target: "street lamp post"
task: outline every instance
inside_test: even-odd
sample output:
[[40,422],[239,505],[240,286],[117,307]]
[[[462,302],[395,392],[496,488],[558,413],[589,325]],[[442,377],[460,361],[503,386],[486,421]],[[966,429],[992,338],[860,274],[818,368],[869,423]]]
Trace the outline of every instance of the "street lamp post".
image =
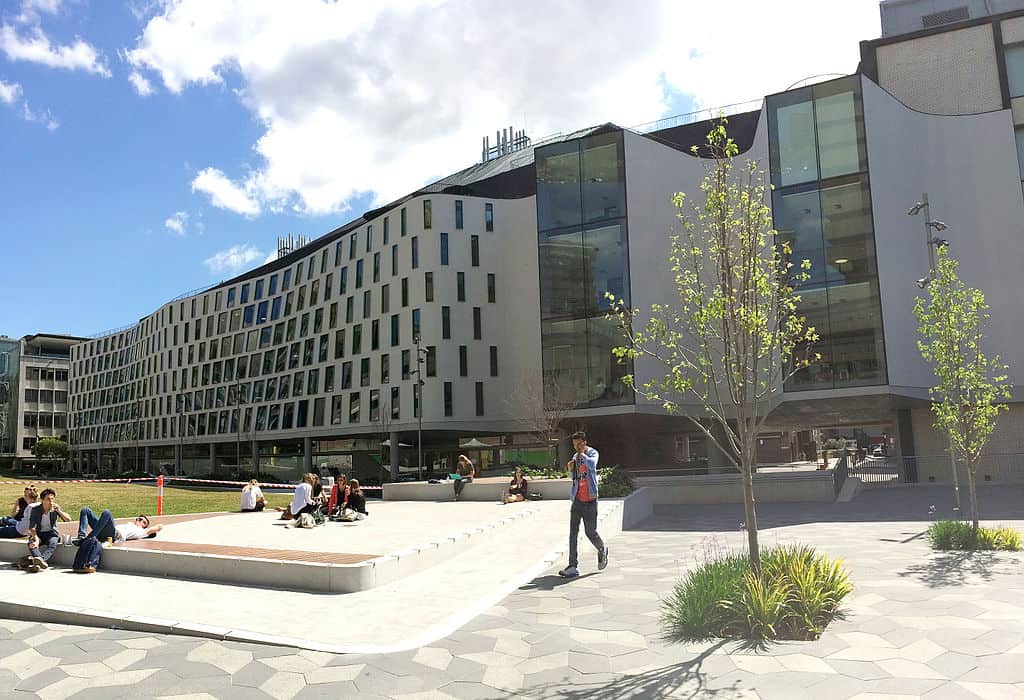
[[[931,219],[928,193],[923,193],[920,201],[916,202],[907,212],[909,216],[915,216],[922,212],[924,213],[924,225],[926,236],[926,246],[929,258],[929,272],[927,277],[916,280],[916,285],[923,290],[936,279],[936,249],[948,246],[949,242],[945,239],[933,237],[933,230],[940,233],[948,228],[944,222]],[[957,465],[951,439],[949,447],[955,496],[955,511],[959,514],[961,506]]]
[[416,383],[415,387],[418,406],[417,416],[418,420],[417,437],[418,453],[418,479],[422,480],[423,453],[422,448],[422,421],[424,405],[422,391],[425,381],[423,380],[422,369],[423,357],[427,354],[427,350],[421,348],[421,336],[417,333],[414,338],[414,342],[416,346],[416,362],[417,368],[410,373],[416,374]]
[[236,424],[236,466],[241,473],[240,454],[241,414],[241,383],[237,381],[234,387],[235,391],[235,411],[234,409]]

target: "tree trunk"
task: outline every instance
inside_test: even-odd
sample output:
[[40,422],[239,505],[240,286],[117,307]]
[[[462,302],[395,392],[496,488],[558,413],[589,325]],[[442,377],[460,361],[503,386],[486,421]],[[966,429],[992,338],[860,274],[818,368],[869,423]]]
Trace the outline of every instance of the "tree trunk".
[[967,467],[970,496],[971,517],[973,530],[977,531],[979,527],[979,519],[976,484],[976,463],[972,460],[967,462]]
[[741,470],[743,481],[743,491],[745,514],[745,523],[748,539],[749,556],[752,570],[759,576],[761,571],[761,564],[758,537],[758,529],[753,486],[753,475],[751,465],[742,465]]

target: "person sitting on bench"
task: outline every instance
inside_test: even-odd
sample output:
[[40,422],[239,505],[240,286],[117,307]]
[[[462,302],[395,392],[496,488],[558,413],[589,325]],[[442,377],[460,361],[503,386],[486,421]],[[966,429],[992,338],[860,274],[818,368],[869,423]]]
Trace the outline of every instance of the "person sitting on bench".
[[25,487],[23,496],[18,498],[17,501],[12,504],[11,515],[0,518],[0,526],[6,527],[11,526],[15,526],[22,520],[26,510],[29,505],[35,503],[38,499],[38,491],[34,485],[30,485]]
[[115,543],[120,542],[155,537],[162,528],[161,524],[151,525],[148,516],[141,514],[129,523],[123,523],[115,525],[111,510],[104,509],[97,518],[92,509],[86,506],[81,509],[79,517],[79,528],[77,537],[73,540],[73,544],[78,545],[86,538],[96,538],[102,542],[108,539]]
[[27,535],[30,525],[29,520],[29,516],[33,509],[38,507],[38,493],[35,486],[26,487],[24,498],[26,504],[14,524],[8,524],[0,527],[0,538],[6,539],[23,537]]
[[464,488],[467,483],[471,483],[475,472],[473,462],[465,455],[459,455],[456,475],[459,477],[454,480],[454,499],[458,501]]
[[[61,539],[56,524],[57,518],[68,523],[71,519],[55,501],[55,493],[53,489],[47,488],[42,491],[39,504],[30,510],[30,521],[28,546],[30,554],[28,558],[26,570],[33,574],[48,567],[48,563]],[[45,551],[40,551],[40,545],[45,546]]]

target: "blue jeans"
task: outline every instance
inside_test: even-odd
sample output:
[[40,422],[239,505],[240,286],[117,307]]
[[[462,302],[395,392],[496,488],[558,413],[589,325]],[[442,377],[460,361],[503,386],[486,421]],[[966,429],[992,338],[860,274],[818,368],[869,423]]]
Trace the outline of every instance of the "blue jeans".
[[12,516],[6,516],[0,519],[0,526],[12,526],[16,525],[19,521]]
[[586,535],[600,555],[604,550],[604,544],[597,530],[597,522],[598,506],[596,501],[585,502],[574,500],[571,506],[570,517],[569,562],[569,566],[578,567],[578,543],[579,527],[582,520]]
[[16,525],[6,525],[1,527],[0,528],[0,539],[7,539],[25,537],[23,533],[18,532]]
[[45,546],[45,550],[41,553],[38,547],[31,548],[30,552],[32,556],[42,558],[45,562],[50,559],[61,540],[56,529],[43,532],[37,532],[40,545]]
[[[102,541],[107,539],[116,537],[116,531],[112,515],[109,510],[103,510],[98,518],[89,507],[85,507],[80,510],[78,537],[83,539],[87,536],[96,538]],[[88,528],[91,528],[91,532],[87,533]]]

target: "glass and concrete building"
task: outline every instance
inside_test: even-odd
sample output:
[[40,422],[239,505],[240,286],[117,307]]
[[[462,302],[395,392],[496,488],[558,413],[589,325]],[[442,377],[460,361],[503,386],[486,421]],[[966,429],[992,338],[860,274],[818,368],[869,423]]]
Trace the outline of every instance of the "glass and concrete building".
[[[639,130],[604,124],[534,144],[522,137],[485,151],[482,162],[346,224],[278,259],[213,288],[167,303],[131,327],[74,346],[71,366],[72,440],[80,468],[92,471],[129,463],[133,449],[151,470],[155,464],[201,473],[231,466],[289,478],[313,464],[365,465],[386,475],[391,464],[415,464],[417,431],[421,421],[426,465],[448,458],[472,436],[493,447],[537,444],[534,405],[543,399],[568,409],[566,427],[586,426],[606,463],[650,468],[715,463],[700,432],[623,387],[621,376],[634,372],[639,383],[659,368],[639,359],[634,367],[618,363],[610,350],[620,342],[607,312],[606,291],[641,309],[672,301],[675,289],[666,262],[669,235],[676,224],[673,193],[697,193],[707,164],[689,148],[702,142],[711,124],[684,119]],[[906,213],[927,192],[933,217],[942,220],[966,281],[985,289],[992,308],[991,346],[1010,366],[1015,401],[993,442],[993,451],[1024,454],[1024,308],[1019,278],[1024,268],[1024,9],[999,14],[982,14],[863,42],[858,73],[764,97],[759,108],[729,116],[730,135],[771,178],[774,226],[799,257],[812,260],[812,278],[802,289],[802,311],[819,331],[821,359],[789,380],[773,413],[765,454],[802,452],[808,431],[815,428],[881,441],[902,456],[943,454],[943,442],[930,426],[928,399],[931,371],[918,354],[912,309],[919,279],[929,273],[922,219]],[[943,478],[912,469],[911,479]],[[396,447],[382,458],[381,442]]]
[[68,400],[70,352],[72,346],[86,339],[78,337],[40,333],[16,340],[0,336],[0,457],[11,461],[16,468],[36,462],[31,450],[40,438],[52,437],[68,440]]

